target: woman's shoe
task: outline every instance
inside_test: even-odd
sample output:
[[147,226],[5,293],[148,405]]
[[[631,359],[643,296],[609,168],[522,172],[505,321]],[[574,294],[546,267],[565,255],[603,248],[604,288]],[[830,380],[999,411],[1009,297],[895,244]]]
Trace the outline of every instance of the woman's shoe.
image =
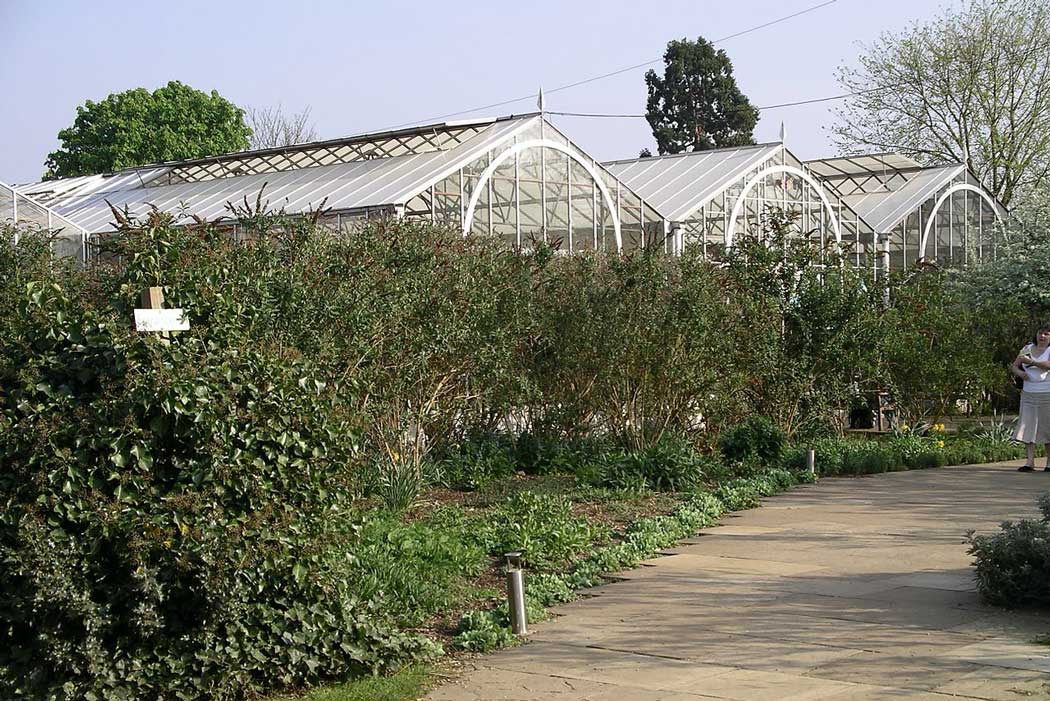
[[1022,472],[1030,472],[1034,471],[1034,467],[1031,465],[1023,465],[1017,469],[1017,471]]

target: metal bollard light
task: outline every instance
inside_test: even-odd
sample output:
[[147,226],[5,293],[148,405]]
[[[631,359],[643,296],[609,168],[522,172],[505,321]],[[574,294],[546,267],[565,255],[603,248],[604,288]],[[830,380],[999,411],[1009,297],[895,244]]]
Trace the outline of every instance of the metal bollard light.
[[527,619],[523,575],[521,568],[522,564],[522,551],[506,552],[507,566],[506,570],[507,580],[508,606],[510,615],[511,629],[517,635],[527,635]]
[[810,474],[816,475],[815,454],[815,449],[808,449],[806,453],[806,465],[808,470]]

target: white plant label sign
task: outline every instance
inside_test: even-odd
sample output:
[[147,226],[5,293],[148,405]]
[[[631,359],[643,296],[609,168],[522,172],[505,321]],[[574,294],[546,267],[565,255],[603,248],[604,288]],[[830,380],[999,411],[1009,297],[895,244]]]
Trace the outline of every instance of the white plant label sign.
[[190,328],[189,321],[184,317],[182,309],[134,309],[135,331],[145,332],[184,331]]

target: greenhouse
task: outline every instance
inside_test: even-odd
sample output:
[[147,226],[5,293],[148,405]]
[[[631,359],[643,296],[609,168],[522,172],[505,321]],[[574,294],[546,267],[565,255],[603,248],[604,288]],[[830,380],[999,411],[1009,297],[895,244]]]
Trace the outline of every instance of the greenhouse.
[[886,239],[891,267],[898,269],[908,267],[923,259],[949,265],[962,265],[994,256],[1002,234],[1002,225],[1007,215],[1007,210],[986,191],[963,164],[925,168],[915,161],[899,154],[890,153],[809,161],[805,165],[824,183]]
[[562,251],[615,251],[654,247],[674,255],[693,245],[715,260],[744,232],[759,230],[772,209],[793,213],[796,231],[824,247],[837,242],[851,261],[878,276],[889,267],[900,269],[923,259],[962,265],[994,254],[1005,211],[962,165],[928,168],[895,153],[800,162],[782,142],[601,163],[588,155],[539,113],[517,116],[442,123],[290,146],[145,166],[112,174],[75,177],[12,188],[0,185],[0,218],[60,230],[61,252],[84,259],[91,248],[90,239],[113,231],[113,208],[139,218],[156,208],[185,223],[202,219],[224,225],[238,235],[235,208],[318,216],[335,231],[350,232],[376,216],[395,216],[449,226],[468,234],[498,237],[509,246],[529,246],[542,241]]
[[794,228],[825,248],[831,242],[838,242],[857,265],[878,269],[879,258],[873,229],[833,191],[828,191],[781,142],[611,162],[605,164],[615,176],[639,194],[668,220],[675,251],[691,244],[701,246],[706,257],[716,258],[743,233],[758,229],[771,209],[776,208],[795,215]]
[[94,235],[110,231],[113,215],[110,206],[143,217],[152,208],[177,213],[183,222],[197,217],[216,222],[233,221],[231,206],[263,203],[266,209],[294,215],[322,211],[325,222],[340,230],[350,230],[372,216],[394,215],[452,226],[467,233],[498,236],[509,245],[525,245],[542,240],[564,250],[616,250],[636,248],[662,238],[664,230],[660,215],[538,114],[517,117],[445,123],[316,143],[150,166],[111,175],[94,175],[20,187],[21,193],[50,206]]
[[53,245],[55,254],[65,257],[73,257],[81,261],[87,256],[88,232],[51,209],[20,193],[10,186],[0,183],[0,224],[7,222],[13,224],[12,236],[17,240],[19,229],[24,226],[52,231],[56,234]]

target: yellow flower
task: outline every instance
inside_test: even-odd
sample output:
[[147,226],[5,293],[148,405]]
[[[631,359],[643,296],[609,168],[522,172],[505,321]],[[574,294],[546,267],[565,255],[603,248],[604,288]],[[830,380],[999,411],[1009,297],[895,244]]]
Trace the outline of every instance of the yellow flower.
[[939,448],[943,448],[945,444],[943,440],[939,440],[938,439],[937,444]]
[[908,431],[910,427],[906,424],[902,424],[900,427],[900,430],[903,431]]

